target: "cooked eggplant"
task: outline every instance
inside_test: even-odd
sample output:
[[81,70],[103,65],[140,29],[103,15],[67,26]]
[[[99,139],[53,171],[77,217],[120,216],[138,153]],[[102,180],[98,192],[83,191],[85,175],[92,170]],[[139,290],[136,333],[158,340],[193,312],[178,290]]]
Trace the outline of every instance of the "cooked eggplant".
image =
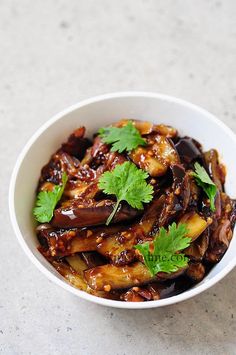
[[225,177],[226,173],[225,172],[225,167],[221,164],[219,163],[218,152],[215,150],[213,149],[205,153],[204,154],[204,158],[208,169],[211,175],[213,180],[220,192],[222,192],[223,188],[223,184],[225,183]]
[[181,214],[185,212],[188,206],[190,197],[190,181],[189,176],[186,172],[182,165],[178,164],[174,164],[171,168],[173,176],[173,190],[175,197],[176,201],[175,204],[175,210],[177,211],[181,211]]
[[[101,291],[97,291],[93,289],[91,289],[85,280],[83,274],[82,270],[79,265],[78,257],[74,257],[74,260],[72,261],[73,256],[69,259],[70,263],[74,265],[74,267],[72,267],[61,261],[60,262],[56,261],[52,261],[52,264],[59,273],[71,284],[75,287],[90,294],[94,295],[98,297],[113,299],[117,299],[119,295],[114,294],[110,292]],[[78,271],[77,271],[73,268],[75,267]]]
[[[76,199],[73,200],[67,201],[62,207],[58,208],[54,211],[54,216],[51,223],[54,227],[61,228],[67,228],[82,227],[95,226],[105,224],[107,219],[114,209],[116,202],[109,200],[96,201],[92,200],[83,201]],[[119,208],[112,222],[115,223],[131,220],[138,216],[140,214],[139,210],[134,209],[125,203],[121,203]]]
[[203,264],[199,262],[197,263],[190,263],[188,268],[186,272],[186,275],[194,282],[199,282],[204,278],[205,274],[205,268]]
[[171,165],[179,163],[179,158],[178,154],[173,145],[170,141],[166,136],[158,135],[151,136],[147,141],[147,147],[139,147],[134,150],[130,153],[130,157],[132,161],[142,169],[147,171],[151,177],[156,177],[163,176],[167,171],[167,170]]
[[129,288],[134,286],[146,284],[155,280],[167,280],[172,279],[181,275],[185,270],[179,270],[178,272],[170,274],[160,273],[155,276],[151,276],[149,271],[144,264],[140,262],[135,263],[130,265],[122,266],[117,266],[109,264],[100,266],[84,271],[84,275],[87,282],[92,289],[97,290],[103,290],[108,289],[108,285],[110,290],[116,289]]
[[100,254],[95,251],[91,251],[93,252],[82,252],[80,255],[86,265],[88,269],[98,266],[103,265],[106,263],[106,259],[100,255]]
[[153,282],[147,285],[141,286],[135,286],[129,289],[120,295],[120,299],[127,302],[141,302],[153,300],[157,300],[173,296],[185,291],[187,289],[192,285],[193,280],[182,275],[177,278],[171,280],[167,280],[164,282]]
[[[186,290],[202,280],[209,271],[222,257],[227,250],[233,235],[236,218],[236,201],[231,199],[224,191],[226,171],[224,166],[220,163],[217,151],[213,149],[204,153],[202,147],[194,138],[179,136],[175,128],[161,124],[157,125],[147,121],[122,119],[109,128],[117,134],[113,142],[120,141],[115,127],[122,128],[131,121],[136,130],[131,127],[131,131],[135,131],[134,136],[129,137],[125,136],[122,143],[125,147],[125,139],[141,139],[142,146],[136,144],[133,148],[114,151],[112,140],[107,145],[101,135],[95,134],[92,140],[85,137],[85,128],[81,127],[74,131],[52,156],[49,161],[42,169],[37,192],[42,192],[41,197],[52,197],[53,208],[50,217],[37,226],[36,231],[40,245],[39,250],[45,257],[66,280],[75,287],[96,296],[128,302],[144,302],[170,297]],[[117,195],[100,189],[99,179],[107,171],[112,173],[116,166],[126,162],[131,162],[148,173],[144,180],[152,191],[152,201],[148,203],[143,201],[143,209],[136,209],[122,199],[111,225],[106,225],[107,220],[115,206]],[[184,250],[180,247],[176,248],[175,255],[184,254],[185,263],[174,267],[175,273],[164,269],[152,276],[156,266],[161,267],[161,262],[157,265],[148,264],[147,256],[154,251],[154,238],[168,236],[172,222],[177,230],[184,223],[187,229],[185,236],[191,238],[191,243],[187,243]],[[214,197],[215,209],[211,205],[206,191],[193,173],[195,162],[199,162],[217,187],[217,192]],[[65,187],[62,178],[66,172],[67,177]],[[140,190],[138,182],[135,188],[139,196]],[[173,246],[165,251],[171,255]],[[172,238],[161,242],[167,245]],[[159,257],[166,256],[161,250]],[[41,209],[47,215],[47,210]]]
[[206,220],[197,213],[195,212],[190,212],[186,214],[179,220],[179,223],[181,223],[185,224],[188,231],[187,236],[192,239],[192,241],[196,240],[205,230],[212,222],[213,221],[209,218],[210,219]]
[[[146,299],[147,300],[151,300],[152,295],[151,294],[148,290],[146,290],[139,292],[135,291],[136,287],[133,287],[135,288],[129,290],[122,294],[121,293],[120,299],[126,302],[142,302]],[[144,297],[139,293],[145,293],[146,297]]]
[[70,255],[75,253],[91,251],[95,251],[103,239],[104,238],[110,237],[115,233],[122,231],[122,227],[117,225],[106,227],[87,228],[81,229],[77,228],[69,229],[54,229],[51,225],[44,228],[38,229],[37,233],[39,241],[42,247],[48,251],[52,257],[60,257]]
[[159,226],[165,226],[169,224],[180,217],[186,210],[189,202],[190,196],[190,187],[189,174],[187,174],[184,168],[181,164],[174,164],[171,168],[173,181],[171,187],[166,189],[166,197],[165,204],[160,216],[159,221]]
[[219,261],[222,257],[227,249],[232,238],[232,231],[231,227],[230,222],[229,220],[222,220],[218,226],[212,234],[210,240],[209,247],[206,253],[206,260],[214,263]]
[[197,143],[193,139],[188,137],[186,137],[179,139],[179,140],[175,145],[175,147],[180,157],[182,163],[189,164],[201,157],[201,152]]
[[66,280],[77,288],[90,293],[88,285],[83,276],[80,269],[78,273],[75,269],[72,268],[68,265],[62,262],[54,261],[53,260],[52,264],[61,275],[63,275]]
[[80,255],[76,254],[71,256],[66,257],[66,260],[68,263],[78,274],[83,276],[83,271],[87,269],[87,265]]
[[87,282],[90,287],[95,290],[104,290],[105,285],[109,285],[110,290],[115,289],[129,288],[135,285],[141,285],[156,279],[156,277],[151,277],[150,273],[146,267],[142,263],[138,262],[130,266],[128,265],[120,267],[113,265],[107,265],[99,266],[95,268],[85,271],[84,275]]
[[[157,133],[161,135],[165,136],[168,138],[173,138],[177,136],[177,130],[174,128],[170,126],[164,125],[162,124],[156,125],[148,121],[131,120],[134,126],[136,127],[143,137],[144,136],[149,135],[153,133]],[[126,119],[122,119],[113,125],[117,127],[122,127],[126,125],[130,120]]]
[[85,127],[81,127],[77,129],[69,136],[67,142],[62,144],[61,149],[68,154],[75,157],[80,160],[84,157],[86,150],[92,145],[91,141],[87,138],[84,137],[85,133]]
[[207,228],[201,235],[201,236],[196,239],[196,240],[192,242],[188,248],[184,250],[185,255],[186,255],[193,261],[201,261],[203,258],[208,248],[209,244],[209,229]]

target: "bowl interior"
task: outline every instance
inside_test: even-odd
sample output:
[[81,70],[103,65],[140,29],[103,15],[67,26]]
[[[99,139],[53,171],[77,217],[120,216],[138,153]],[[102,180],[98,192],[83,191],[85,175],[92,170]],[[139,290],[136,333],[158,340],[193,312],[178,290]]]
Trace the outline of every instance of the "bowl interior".
[[[78,105],[56,116],[42,127],[30,140],[23,151],[18,161],[12,178],[10,204],[10,211],[15,229],[23,247],[32,260],[49,276],[55,280],[60,280],[60,284],[71,291],[83,297],[82,292],[67,284],[51,265],[41,256],[37,249],[38,243],[34,232],[35,224],[32,217],[32,210],[35,198],[35,191],[42,166],[47,163],[50,157],[73,130],[82,125],[86,126],[87,135],[91,136],[100,127],[111,123],[122,118],[133,118],[171,125],[177,128],[180,134],[190,136],[202,143],[204,150],[216,148],[227,168],[226,191],[231,197],[236,197],[236,179],[235,158],[232,152],[236,150],[236,140],[234,134],[224,125],[207,112],[183,101],[161,95],[140,93],[132,94],[107,95]],[[236,238],[234,237],[229,248],[220,263],[216,265],[200,284],[196,285],[195,290],[204,284],[207,289],[207,283],[213,280],[217,274],[234,262],[235,265]],[[173,303],[183,298],[183,294],[168,299],[168,303]],[[152,302],[159,306],[162,301]],[[86,295],[84,298],[90,299]],[[112,303],[118,301],[108,301]]]

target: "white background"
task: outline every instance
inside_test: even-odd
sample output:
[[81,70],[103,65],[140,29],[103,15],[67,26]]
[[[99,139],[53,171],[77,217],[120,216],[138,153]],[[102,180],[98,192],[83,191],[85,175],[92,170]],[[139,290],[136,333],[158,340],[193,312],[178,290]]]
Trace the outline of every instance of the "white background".
[[82,99],[102,93],[123,90],[147,90],[161,92],[187,99],[208,109],[236,131],[236,0],[154,0],[150,1],[130,0],[59,0],[23,0],[19,1],[0,0],[0,193],[0,278],[0,354],[34,354],[38,355],[71,354],[120,354],[235,354],[236,312],[235,271],[209,291],[191,300],[167,308],[136,311],[109,309],[80,300],[48,281],[31,263],[20,248],[13,233],[8,216],[7,198],[9,179],[17,155],[33,132],[53,114]]

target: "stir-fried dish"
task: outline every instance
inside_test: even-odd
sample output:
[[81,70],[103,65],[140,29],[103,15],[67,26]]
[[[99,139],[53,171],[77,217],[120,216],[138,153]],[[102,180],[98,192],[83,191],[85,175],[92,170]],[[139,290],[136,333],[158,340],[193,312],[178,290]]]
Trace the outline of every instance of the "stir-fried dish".
[[183,292],[202,280],[209,271],[223,256],[229,246],[233,234],[236,212],[236,204],[225,192],[224,187],[226,172],[225,167],[219,162],[218,153],[214,148],[204,153],[200,144],[191,137],[181,137],[175,128],[142,121],[124,119],[108,127],[101,127],[91,140],[85,136],[85,127],[77,128],[52,156],[49,162],[42,169],[37,192],[37,197],[33,213],[39,224],[35,230],[40,244],[39,249],[44,256],[67,281],[75,287],[96,296],[122,301],[141,302],[161,299]]

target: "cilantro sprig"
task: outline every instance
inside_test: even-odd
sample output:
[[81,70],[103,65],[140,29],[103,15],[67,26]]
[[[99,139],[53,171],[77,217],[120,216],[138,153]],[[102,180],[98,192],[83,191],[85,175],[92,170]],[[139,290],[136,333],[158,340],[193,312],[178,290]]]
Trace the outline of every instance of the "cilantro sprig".
[[141,145],[141,146],[145,146],[146,145],[146,141],[142,138],[139,132],[130,120],[126,125],[120,128],[116,127],[110,127],[100,128],[98,132],[104,143],[112,145],[111,150],[112,151],[117,151],[121,154],[125,150],[129,152],[134,149]]
[[204,168],[197,162],[194,165],[195,170],[192,174],[194,177],[197,183],[204,191],[208,197],[210,201],[210,208],[214,213],[215,209],[215,197],[217,193],[217,188],[216,186],[209,176]]
[[[165,228],[161,227],[158,234],[157,234],[152,242],[146,242],[142,244],[137,244],[135,247],[142,255],[144,259],[144,263],[149,270],[152,276],[155,276],[158,272],[172,273],[177,271],[182,268],[186,267],[188,263],[188,258],[184,254],[178,252],[189,246],[192,238],[186,237],[187,233],[186,225],[180,223],[177,227],[176,223],[172,223],[167,230]],[[150,247],[153,247],[153,252],[150,251]]]
[[65,188],[68,178],[65,172],[63,172],[62,177],[62,185],[55,185],[52,191],[42,191],[38,193],[36,202],[35,206],[33,210],[33,214],[36,220],[41,223],[50,222],[51,218],[52,220],[54,210],[58,202],[61,198]]
[[117,211],[121,201],[125,201],[132,207],[138,209],[143,209],[143,203],[148,203],[152,200],[153,196],[153,187],[145,181],[149,175],[144,171],[136,167],[136,165],[130,162],[126,162],[120,165],[117,165],[113,171],[103,173],[99,180],[99,188],[106,194],[115,195],[117,200],[116,204],[112,212],[108,218],[106,224],[107,225],[110,223],[114,216]]

